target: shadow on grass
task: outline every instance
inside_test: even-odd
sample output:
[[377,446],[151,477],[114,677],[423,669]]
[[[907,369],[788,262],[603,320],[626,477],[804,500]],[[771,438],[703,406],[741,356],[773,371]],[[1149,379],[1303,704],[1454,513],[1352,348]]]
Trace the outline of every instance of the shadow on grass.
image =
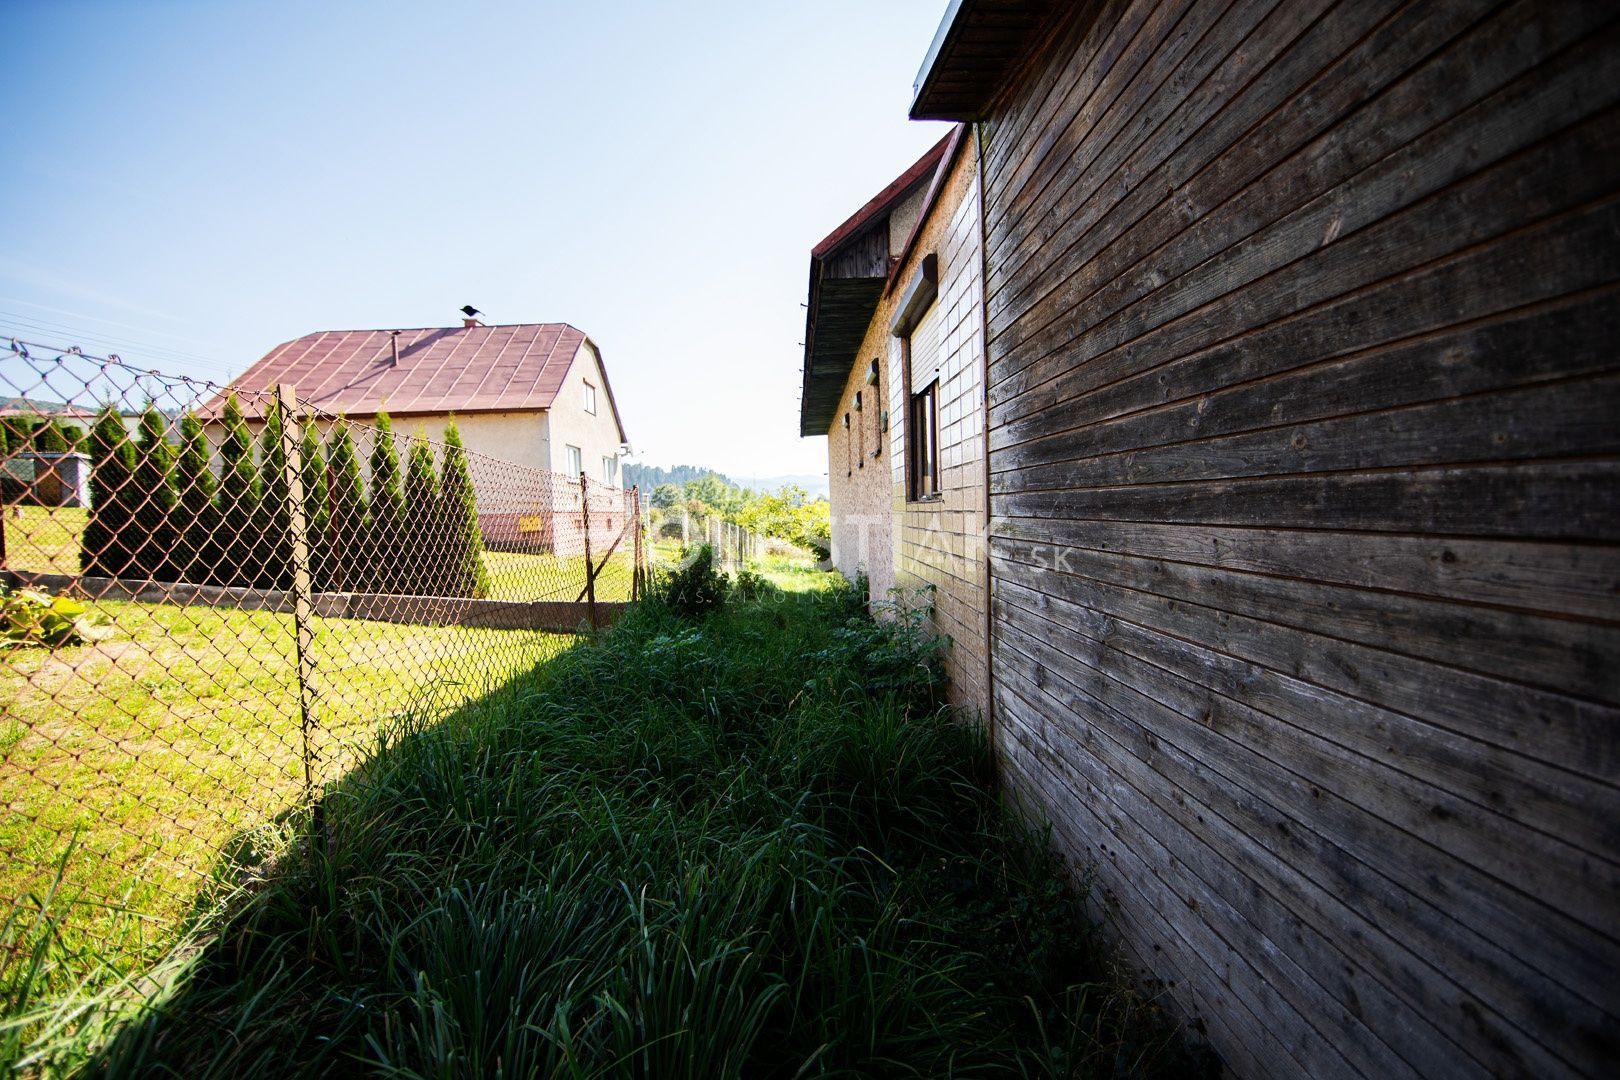
[[937,671],[927,644],[859,615],[846,590],[790,596],[778,593],[689,622],[652,603],[630,613],[615,629],[439,720],[403,719],[366,763],[326,789],[319,842],[295,845],[178,966],[166,992],[94,1054],[84,1070],[91,1075],[312,1075],[355,1070],[394,1075],[740,1076],[1199,1075],[1214,1067],[1116,979],[1095,928],[1044,847],[995,802],[983,733],[939,708]]

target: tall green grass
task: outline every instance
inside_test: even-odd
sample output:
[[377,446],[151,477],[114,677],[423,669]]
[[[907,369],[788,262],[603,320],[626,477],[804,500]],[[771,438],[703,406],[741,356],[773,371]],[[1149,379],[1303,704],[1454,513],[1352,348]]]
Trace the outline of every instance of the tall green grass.
[[1093,927],[1042,847],[991,796],[990,758],[981,732],[940,708],[930,655],[864,617],[846,590],[770,595],[690,622],[654,602],[637,607],[612,630],[440,723],[399,725],[365,766],[326,794],[324,839],[287,854],[269,883],[205,939],[163,995],[99,1049],[65,1038],[52,1067],[109,1075],[253,1076],[364,1072],[393,1077],[1064,1076],[1185,1075],[1205,1069],[1144,1002],[1114,983]]

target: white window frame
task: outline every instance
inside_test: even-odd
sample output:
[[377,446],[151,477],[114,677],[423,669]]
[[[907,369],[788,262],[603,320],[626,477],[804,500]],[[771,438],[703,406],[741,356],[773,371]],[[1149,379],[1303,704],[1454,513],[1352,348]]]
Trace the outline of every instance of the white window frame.
[[603,478],[605,483],[609,486],[615,486],[616,466],[616,456],[605,456],[602,458],[603,464]]
[[581,447],[570,445],[565,445],[565,451],[569,476],[576,478],[583,473],[583,454]]
[[597,415],[597,389],[594,384],[584,380],[584,409],[586,413],[593,415]]

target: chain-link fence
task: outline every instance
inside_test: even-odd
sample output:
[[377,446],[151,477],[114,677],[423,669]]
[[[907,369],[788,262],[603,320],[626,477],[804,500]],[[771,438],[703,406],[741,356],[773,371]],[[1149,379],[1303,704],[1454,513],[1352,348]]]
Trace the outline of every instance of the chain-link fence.
[[40,980],[42,949],[64,979],[91,965],[136,972],[172,940],[174,929],[243,882],[318,813],[322,791],[361,761],[383,725],[403,717],[429,722],[507,684],[566,645],[566,632],[605,625],[645,588],[647,553],[638,494],[469,451],[444,418],[392,426],[385,415],[345,419],[306,406],[291,387],[236,390],[133,368],[114,358],[14,341],[0,346],[0,603],[0,799],[6,811],[0,830],[0,994],[12,1001],[22,980]]
[[724,519],[718,514],[699,514],[683,506],[656,514],[652,519],[651,535],[669,552],[691,549],[706,543],[713,549],[716,567],[734,571],[743,569],[749,561],[757,559],[764,554],[764,538],[760,533]]

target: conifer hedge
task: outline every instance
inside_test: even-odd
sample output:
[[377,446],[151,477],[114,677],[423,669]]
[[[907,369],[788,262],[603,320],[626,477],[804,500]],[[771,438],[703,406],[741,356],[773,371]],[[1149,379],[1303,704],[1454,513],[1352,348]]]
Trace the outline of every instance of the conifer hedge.
[[287,481],[287,458],[284,423],[279,408],[267,408],[260,440],[259,497],[257,508],[256,558],[257,570],[255,582],[260,588],[284,590],[291,587],[291,521],[290,492]]
[[330,434],[328,456],[331,479],[329,494],[330,533],[336,549],[332,563],[336,588],[353,591],[364,588],[368,579],[367,556],[370,546],[367,531],[368,509],[359,457],[347,421],[339,417]]
[[135,561],[134,544],[136,540],[133,506],[130,500],[136,464],[135,448],[128,439],[122,418],[115,407],[109,405],[102,410],[92,431],[90,441],[92,466],[89,484],[91,505],[81,547],[81,570],[88,575],[116,577],[130,573]]
[[333,551],[330,546],[328,488],[326,463],[319,439],[313,423],[306,421],[302,432],[300,456],[304,503],[306,538],[309,553],[311,588],[317,591],[329,589],[331,585]]
[[217,485],[210,464],[210,451],[201,421],[189,411],[180,420],[180,446],[174,468],[176,503],[172,517],[175,539],[173,563],[179,580],[203,584],[220,584],[221,578],[218,569],[220,516],[216,503]]
[[220,450],[221,464],[218,494],[220,559],[219,570],[222,582],[234,585],[253,585],[258,574],[259,478],[254,465],[252,440],[238,400],[233,392],[227,398],[223,412],[223,436]]
[[141,416],[136,447],[136,464],[130,495],[133,514],[133,569],[138,577],[165,581],[176,580],[174,550],[176,537],[172,520],[177,503],[173,476],[174,462],[172,450],[167,441],[167,420],[154,403],[148,403]]
[[368,520],[367,591],[395,593],[407,591],[401,587],[406,577],[401,563],[407,547],[403,534],[404,502],[397,447],[393,435],[391,419],[384,410],[376,416],[376,427],[370,457],[369,516]]
[[448,555],[444,562],[446,595],[478,597],[486,596],[489,591],[488,571],[484,562],[482,538],[477,519],[476,498],[472,483],[468,459],[457,425],[452,417],[445,430],[445,450],[441,491]]
[[[211,466],[209,444],[201,419],[189,412],[180,418],[178,451],[166,442],[167,418],[152,405],[141,415],[138,443],[127,438],[122,418],[110,408],[102,413],[92,433],[91,513],[80,559],[86,573],[275,589],[291,587],[290,513],[286,445],[280,413],[272,409],[266,416],[257,454],[239,400],[229,394],[221,416],[218,481]],[[453,420],[446,429],[442,464],[424,438],[410,439],[403,473],[390,417],[380,412],[369,457],[370,483],[365,483],[351,425],[339,417],[324,447],[312,422],[303,424],[300,435],[302,482],[312,588],[446,596],[484,596],[490,591],[467,452]]]
[[403,550],[401,554],[401,575],[396,584],[400,592],[418,595],[442,594],[444,587],[444,556],[447,550],[442,525],[440,491],[432,450],[422,438],[413,438],[409,446],[404,487]]

